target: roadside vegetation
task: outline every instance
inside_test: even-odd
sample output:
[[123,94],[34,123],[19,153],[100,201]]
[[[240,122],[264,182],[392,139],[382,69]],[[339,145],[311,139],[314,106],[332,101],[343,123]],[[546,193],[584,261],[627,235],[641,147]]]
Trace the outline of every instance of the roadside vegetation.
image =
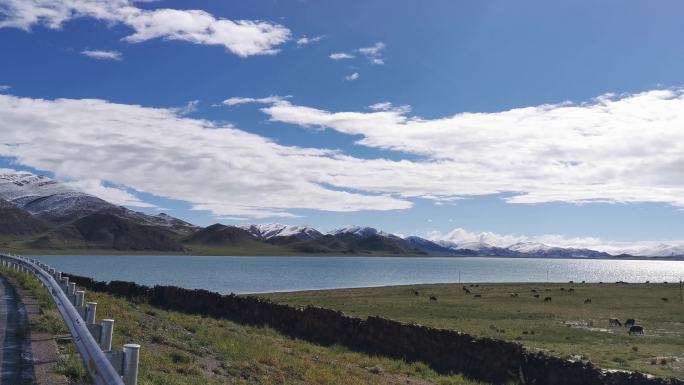
[[[597,284],[568,283],[564,284],[495,284],[465,285],[448,284],[312,291],[263,295],[276,302],[299,306],[314,305],[342,311],[346,314],[359,317],[378,316],[405,322],[456,330],[479,336],[485,336],[518,342],[532,349],[539,349],[557,356],[591,361],[603,368],[640,371],[660,376],[684,378],[684,303],[680,303],[679,284]],[[616,318],[623,322],[630,317],[645,328],[645,335],[629,335],[626,327],[609,327],[609,318]],[[463,290],[464,285],[472,294]]]
[[[422,363],[411,363],[358,353],[339,346],[326,347],[286,337],[268,328],[248,327],[224,320],[165,311],[146,304],[131,302],[105,294],[86,292],[86,300],[98,302],[98,318],[115,318],[114,349],[119,351],[124,343],[132,342],[142,344],[139,385],[272,384],[410,384],[476,385],[481,383],[468,381],[459,376],[440,375]],[[57,335],[68,334],[46,291],[34,279],[18,273],[0,270],[4,274],[12,275],[39,300],[43,315],[31,327]],[[62,344],[58,370],[75,382],[83,381],[87,375],[72,344],[68,342]]]

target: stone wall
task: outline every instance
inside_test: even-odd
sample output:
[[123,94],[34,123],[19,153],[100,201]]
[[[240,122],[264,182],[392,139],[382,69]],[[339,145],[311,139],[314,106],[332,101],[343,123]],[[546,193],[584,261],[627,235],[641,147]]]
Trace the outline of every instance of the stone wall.
[[261,326],[268,326],[284,334],[321,344],[340,344],[359,351],[399,359],[424,362],[441,373],[458,373],[475,380],[496,384],[514,383],[544,385],[684,385],[682,380],[653,378],[639,373],[615,372],[605,372],[589,363],[568,361],[538,352],[530,352],[519,344],[496,339],[477,337],[451,330],[446,330],[402,323],[378,317],[363,319],[350,317],[340,312],[316,307],[296,308],[286,305],[273,303],[262,298],[220,294],[204,290],[193,290],[170,286],[147,287],[130,282],[114,281],[108,283],[95,281],[90,278],[69,275],[70,279],[79,286],[91,290],[105,292],[132,300],[146,302],[163,309],[227,319],[240,323]]

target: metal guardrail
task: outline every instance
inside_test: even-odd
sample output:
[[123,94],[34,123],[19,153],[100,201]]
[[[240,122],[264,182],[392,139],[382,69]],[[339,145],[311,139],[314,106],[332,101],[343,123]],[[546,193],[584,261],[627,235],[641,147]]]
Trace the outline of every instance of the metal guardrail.
[[137,385],[140,345],[134,344],[125,344],[122,352],[113,352],[111,348],[114,320],[108,319],[103,319],[100,324],[96,324],[96,311],[97,303],[93,302],[85,303],[85,291],[76,290],[75,283],[69,282],[69,278],[53,268],[36,260],[9,254],[0,254],[0,259],[2,266],[12,268],[28,274],[33,274],[49,292],[67,326],[87,370],[96,385]]

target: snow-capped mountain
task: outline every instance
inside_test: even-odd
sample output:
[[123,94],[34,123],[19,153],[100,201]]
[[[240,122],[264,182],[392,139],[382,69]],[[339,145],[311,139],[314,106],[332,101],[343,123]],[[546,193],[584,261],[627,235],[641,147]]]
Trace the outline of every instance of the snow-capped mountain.
[[25,172],[18,173],[2,172],[0,176],[0,197],[29,212],[34,215],[51,220],[62,218],[71,219],[114,206],[101,199],[75,190],[47,177]]
[[495,247],[485,242],[479,241],[471,241],[457,242],[459,243],[448,241],[437,241],[437,243],[445,247],[455,250],[469,250],[476,251],[487,250]]
[[429,253],[434,254],[448,255],[453,253],[453,250],[448,247],[421,237],[415,236],[409,236],[404,239],[409,245],[415,249]]
[[541,257],[556,257],[579,258],[604,258],[612,256],[608,253],[584,248],[562,247],[556,247],[547,245],[542,243],[530,242],[521,242],[507,247],[507,249],[518,252],[522,254],[531,255]]
[[6,170],[0,169],[0,195],[6,200],[12,202],[26,199],[35,196],[44,196],[65,193],[73,193],[74,191],[62,185],[51,179],[44,176],[35,175],[27,172],[11,172],[14,170]]
[[684,256],[684,245],[674,245],[661,243],[653,246],[644,246],[637,248],[628,249],[620,251],[624,254],[627,254],[631,255],[649,257],[671,257]]
[[237,226],[249,232],[250,234],[259,239],[269,239],[277,237],[291,237],[293,236],[301,240],[312,240],[321,237],[323,234],[317,230],[311,227],[303,225],[288,225],[277,223],[270,223],[266,224],[254,224]]
[[134,221],[139,224],[166,227],[181,233],[189,233],[197,228],[186,222],[163,213],[156,215],[150,215],[130,210],[126,208],[114,205],[104,200],[77,190],[45,176],[37,175],[27,172],[18,172],[0,169],[0,198],[5,200],[37,217],[57,223],[62,223],[87,216],[91,214],[104,212]]
[[361,237],[365,237],[369,236],[378,235],[393,238],[400,238],[395,235],[384,232],[371,227],[367,227],[352,225],[330,231],[328,234],[333,235],[349,234]]
[[555,248],[552,247],[542,243],[532,242],[519,242],[506,247],[509,250],[527,254],[532,253],[545,253]]

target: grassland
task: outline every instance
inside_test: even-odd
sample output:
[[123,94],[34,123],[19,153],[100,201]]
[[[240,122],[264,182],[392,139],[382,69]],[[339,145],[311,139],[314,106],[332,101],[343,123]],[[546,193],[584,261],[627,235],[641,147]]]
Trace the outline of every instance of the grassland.
[[[98,302],[98,318],[115,318],[114,349],[121,349],[124,342],[133,342],[142,344],[139,385],[289,384],[412,384],[477,385],[458,376],[439,375],[423,364],[406,362],[361,354],[338,346],[325,347],[283,336],[268,328],[247,327],[224,320],[194,316],[160,310],[145,304],[135,303],[99,293],[86,293],[86,300]],[[42,316],[31,328],[56,334],[66,334],[66,330],[47,293],[35,280],[0,268],[0,272],[13,276],[37,298],[41,306]],[[61,346],[63,355],[57,368],[75,382],[84,380],[87,376],[71,343]]]
[[[360,317],[376,315],[404,322],[457,330],[479,336],[486,336],[519,342],[532,349],[539,349],[558,356],[592,361],[602,367],[627,370],[636,370],[660,376],[684,377],[684,306],[679,297],[679,284],[482,284],[468,288],[473,294],[466,294],[461,285],[425,285],[280,293],[265,295],[273,301],[298,306],[314,305],[343,311],[347,314]],[[645,330],[645,336],[629,336],[626,327],[609,327],[608,318],[617,318],[624,322],[628,318],[634,318]],[[544,302],[544,297],[552,297],[552,302]],[[586,298],[591,298],[591,304],[584,304]],[[430,301],[429,296],[437,297],[437,301]],[[533,297],[535,288],[540,297]]]

